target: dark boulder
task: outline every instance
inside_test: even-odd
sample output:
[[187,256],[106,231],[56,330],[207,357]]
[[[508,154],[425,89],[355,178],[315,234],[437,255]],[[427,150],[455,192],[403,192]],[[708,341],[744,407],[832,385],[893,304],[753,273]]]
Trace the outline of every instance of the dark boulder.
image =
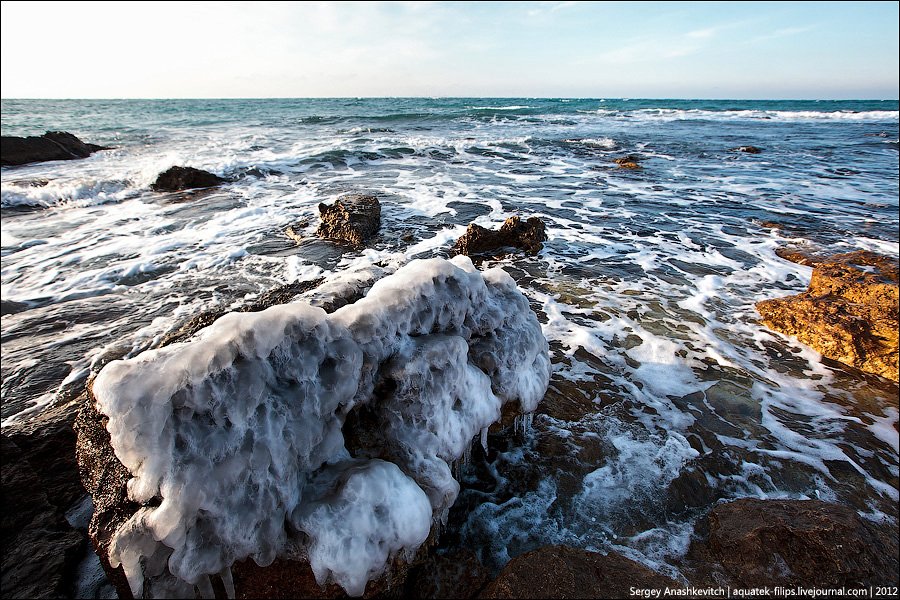
[[166,192],[179,191],[188,189],[212,187],[225,182],[226,180],[212,173],[202,170],[190,167],[174,166],[159,174],[155,182],[151,187],[154,191],[161,191]]
[[[716,506],[698,526],[698,530],[707,530],[708,534],[693,541],[687,557],[712,570],[699,578],[744,589],[771,586],[829,588],[898,585],[898,542],[896,525],[872,523],[860,517],[854,509],[815,500],[775,500],[742,499]],[[698,579],[692,578],[695,585],[702,584]]]
[[753,154],[758,154],[762,152],[762,149],[750,145],[745,146],[740,146],[732,149],[732,151]]
[[544,598],[633,598],[633,588],[673,589],[682,588],[676,581],[657,573],[642,565],[613,552],[606,555],[564,546],[546,546],[517,557],[510,561],[495,580],[488,584],[478,597],[483,599]]
[[898,382],[898,315],[900,311],[900,295],[898,291],[898,267],[896,259],[866,251],[859,251],[822,258],[799,252],[785,251],[778,254],[783,258],[814,267],[808,290],[799,295],[757,302],[756,307],[766,326],[807,344],[829,358]]
[[641,169],[642,167],[638,164],[643,158],[636,155],[630,154],[623,157],[617,158],[612,161],[615,163],[621,168],[633,170]]
[[47,132],[41,137],[31,136],[27,137],[3,136],[0,145],[0,165],[21,165],[36,162],[59,160],[71,160],[85,158],[95,151],[111,149],[100,145],[84,143],[71,133],[57,131],[53,132]]
[[363,246],[367,240],[376,235],[380,227],[381,209],[379,201],[375,196],[359,194],[349,194],[340,197],[333,205],[319,204],[321,223],[316,232],[319,237],[344,241],[357,246]]
[[73,595],[78,565],[86,542],[84,535],[67,522],[64,512],[84,494],[74,462],[74,433],[71,426],[77,402],[48,411],[24,425],[15,424],[4,428],[2,439],[2,504],[0,510],[0,547],[2,551],[2,574],[0,594],[3,598],[48,598],[69,597]]
[[468,256],[486,254],[495,255],[509,248],[519,248],[530,254],[537,254],[543,247],[543,243],[547,238],[543,221],[536,217],[531,217],[524,222],[516,215],[507,219],[499,230],[490,230],[475,224],[470,224],[465,234],[457,240],[454,249],[457,254],[463,254]]

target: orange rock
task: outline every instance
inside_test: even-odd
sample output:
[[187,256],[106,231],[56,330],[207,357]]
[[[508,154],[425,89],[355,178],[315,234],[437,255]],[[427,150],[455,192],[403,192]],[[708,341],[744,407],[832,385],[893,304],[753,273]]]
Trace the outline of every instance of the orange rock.
[[898,265],[895,259],[866,251],[857,251],[811,262],[814,268],[809,288],[800,295],[758,302],[756,307],[768,327],[791,336],[812,347],[827,357],[898,382]]

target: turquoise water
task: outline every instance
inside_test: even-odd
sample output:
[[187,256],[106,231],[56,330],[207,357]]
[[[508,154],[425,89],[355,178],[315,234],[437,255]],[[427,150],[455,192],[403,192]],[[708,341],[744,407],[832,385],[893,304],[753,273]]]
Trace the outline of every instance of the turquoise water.
[[[137,351],[200,310],[232,306],[275,285],[326,276],[374,262],[391,268],[417,257],[444,256],[471,221],[496,228],[510,214],[542,217],[550,239],[537,257],[512,256],[492,262],[512,273],[536,310],[552,349],[555,370],[550,391],[530,424],[491,434],[487,453],[477,443],[468,464],[459,467],[464,488],[441,545],[474,548],[492,565],[551,541],[598,549],[614,548],[673,575],[697,517],[718,500],[745,496],[819,498],[851,505],[872,519],[896,519],[899,494],[897,385],[875,377],[865,377],[761,326],[754,302],[805,290],[811,269],[779,259],[773,250],[787,244],[836,252],[865,249],[898,255],[898,101],[715,101],[595,99],[464,99],[102,100],[2,100],[3,135],[37,135],[46,130],[67,130],[90,142],[116,147],[83,160],[2,168],[2,299],[18,307],[2,319],[3,424],[28,418],[83,382],[92,360],[113,346]],[[314,239],[318,205],[350,190],[377,193],[383,204],[383,234],[365,251],[348,251]],[[149,191],[156,174],[175,164],[199,167],[233,180],[219,189],[191,197]],[[631,154],[641,157],[640,171],[619,169],[613,159]],[[298,245],[282,232],[296,223],[310,239]],[[744,144],[762,148],[754,155],[731,151]]]

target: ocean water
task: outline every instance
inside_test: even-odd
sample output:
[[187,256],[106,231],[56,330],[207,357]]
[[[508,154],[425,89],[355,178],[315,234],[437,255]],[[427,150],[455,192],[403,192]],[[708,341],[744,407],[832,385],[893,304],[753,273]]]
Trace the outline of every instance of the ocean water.
[[[81,160],[2,168],[2,424],[30,418],[83,384],[93,360],[113,347],[137,351],[201,310],[234,306],[276,285],[317,278],[368,264],[396,266],[417,257],[445,256],[470,222],[497,228],[508,215],[540,216],[550,238],[539,256],[514,255],[482,264],[506,268],[532,303],[551,346],[554,371],[549,392],[533,417],[490,435],[486,452],[478,442],[457,472],[463,485],[440,549],[471,548],[492,568],[542,544],[561,543],[597,550],[614,549],[675,577],[697,517],[719,501],[740,497],[815,498],[851,505],[869,518],[897,520],[900,477],[897,384],[854,371],[762,326],[754,302],[804,291],[812,269],[782,260],[773,251],[784,244],[834,252],[866,249],[898,256],[898,105],[896,101],[711,101],[594,99],[363,99],[91,101],[2,100],[2,135],[38,135],[47,130],[69,130],[83,140],[116,147]],[[365,250],[348,250],[314,238],[319,204],[351,191],[375,193],[382,202],[382,234]],[[214,191],[164,195],[148,189],[158,173],[175,164],[205,169],[234,180]],[[619,169],[613,160],[630,153],[643,157],[639,171]],[[282,233],[291,224],[310,237],[299,245]],[[730,151],[743,144],[763,149],[756,155]]]

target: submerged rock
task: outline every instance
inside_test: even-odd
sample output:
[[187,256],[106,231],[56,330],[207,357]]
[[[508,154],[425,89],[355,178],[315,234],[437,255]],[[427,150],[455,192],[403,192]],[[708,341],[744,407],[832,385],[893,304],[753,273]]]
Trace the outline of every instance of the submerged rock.
[[698,586],[702,579],[745,589],[769,586],[831,588],[898,585],[898,546],[896,525],[878,524],[862,519],[854,509],[815,500],[775,500],[742,499],[716,506],[697,527],[709,532],[693,541],[688,557],[710,570],[693,582]]
[[478,597],[485,599],[543,598],[634,598],[634,588],[649,589],[678,589],[683,587],[673,580],[657,573],[640,564],[613,552],[606,555],[565,546],[546,546],[512,559],[503,569],[497,578],[487,585]]
[[226,180],[212,173],[191,167],[173,166],[160,174],[151,186],[154,191],[161,191],[168,192],[199,188],[213,187],[225,182]]
[[794,296],[757,302],[756,307],[768,327],[791,336],[812,347],[827,357],[898,382],[898,272],[898,265],[895,259],[865,251],[858,251],[822,259],[803,254],[780,253],[783,258],[814,266],[811,280],[807,291]]
[[375,196],[359,194],[349,194],[340,197],[333,205],[319,204],[319,210],[322,221],[316,232],[319,237],[345,241],[357,246],[361,246],[378,232],[381,222],[381,209],[379,201]]
[[106,150],[111,148],[94,144],[84,143],[71,133],[58,131],[54,132],[47,132],[41,137],[31,136],[27,137],[3,136],[0,142],[0,165],[19,165],[37,162],[60,160],[71,160],[89,157],[91,153],[101,150]]
[[[207,597],[217,588],[242,598],[270,588],[300,594],[311,572],[318,586],[334,582],[352,595],[363,595],[369,582],[387,575],[402,578],[403,563],[427,543],[460,490],[449,468],[499,416],[502,404],[518,404],[520,412],[533,412],[549,381],[549,350],[534,313],[512,279],[498,268],[479,273],[467,259],[415,261],[376,283],[364,298],[329,313],[299,301],[258,312],[227,314],[190,340],[107,364],[96,378],[78,421],[78,458],[86,488],[94,495],[96,510],[89,530],[103,564],[122,595],[192,597],[196,590]],[[358,285],[357,279],[335,286],[335,292]]]
[[731,151],[747,153],[752,154],[758,154],[762,152],[762,149],[749,145],[741,146],[731,149]]
[[517,216],[507,218],[499,230],[490,230],[473,223],[469,225],[465,234],[458,239],[454,247],[456,253],[470,256],[475,255],[500,253],[506,249],[519,248],[530,254],[537,254],[543,247],[543,243],[547,238],[543,221],[537,217],[531,217],[524,222]]

